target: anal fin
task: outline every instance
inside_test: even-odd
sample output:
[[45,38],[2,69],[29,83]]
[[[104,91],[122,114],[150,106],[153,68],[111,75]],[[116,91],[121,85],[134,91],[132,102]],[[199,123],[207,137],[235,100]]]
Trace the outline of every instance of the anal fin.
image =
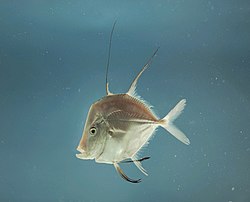
[[147,172],[143,167],[141,163],[141,161],[139,161],[134,157],[131,158],[131,159],[139,170],[144,174],[147,176],[148,176]]

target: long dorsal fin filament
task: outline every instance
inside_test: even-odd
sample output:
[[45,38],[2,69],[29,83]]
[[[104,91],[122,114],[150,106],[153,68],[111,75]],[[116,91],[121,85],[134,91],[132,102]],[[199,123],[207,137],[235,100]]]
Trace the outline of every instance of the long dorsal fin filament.
[[112,39],[114,29],[117,21],[114,22],[110,35],[109,42],[108,56],[106,68],[106,93],[107,95],[111,95],[112,93],[111,94],[109,90],[108,79],[108,72],[110,60],[111,55]]
[[142,69],[135,78],[130,86],[129,90],[128,90],[127,94],[132,96],[136,95],[136,88],[137,82],[140,77],[145,70],[149,67],[152,62],[154,57],[155,57],[156,54],[159,49],[159,47],[158,47],[153,54],[148,60],[145,65],[144,65]]

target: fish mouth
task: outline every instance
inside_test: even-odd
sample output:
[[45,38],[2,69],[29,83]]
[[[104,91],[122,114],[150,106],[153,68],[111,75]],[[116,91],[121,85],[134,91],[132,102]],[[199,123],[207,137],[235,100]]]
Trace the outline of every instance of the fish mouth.
[[81,153],[76,154],[76,157],[80,159],[93,159],[93,157],[92,157],[84,150],[80,147],[78,146],[76,150],[80,152]]
[[85,153],[80,153],[76,154],[76,156],[77,158],[86,160],[89,159],[93,159],[95,158],[88,155],[87,155],[86,151]]
[[75,149],[81,153],[86,153],[86,152],[80,145]]
[[76,154],[76,157],[80,159],[89,159],[89,157],[85,154],[87,153],[80,153]]
[[93,146],[93,148],[91,148],[83,147],[80,143],[76,149],[79,153],[77,154],[76,155],[77,158],[86,160],[87,159],[94,159],[98,158],[103,154],[105,146],[106,139],[105,139],[102,144],[96,144],[96,142]]
[[87,151],[80,149],[82,148],[78,149],[77,147],[77,151],[79,151],[78,155],[77,153],[76,156],[77,158],[85,160],[90,159],[95,159],[100,157],[98,156],[101,156],[104,150],[103,146],[102,148],[101,146],[100,150],[96,150],[99,152],[95,152],[91,154],[92,153],[86,152]]

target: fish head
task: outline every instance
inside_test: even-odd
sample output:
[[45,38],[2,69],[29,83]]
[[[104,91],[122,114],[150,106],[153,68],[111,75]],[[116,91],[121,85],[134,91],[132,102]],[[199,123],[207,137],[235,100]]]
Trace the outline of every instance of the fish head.
[[103,152],[107,136],[107,125],[105,122],[101,112],[100,108],[97,107],[97,104],[94,104],[90,107],[84,129],[82,135],[82,137],[77,148],[77,149],[80,153],[81,154],[76,154],[76,157],[82,159],[91,159],[98,158],[102,153]]

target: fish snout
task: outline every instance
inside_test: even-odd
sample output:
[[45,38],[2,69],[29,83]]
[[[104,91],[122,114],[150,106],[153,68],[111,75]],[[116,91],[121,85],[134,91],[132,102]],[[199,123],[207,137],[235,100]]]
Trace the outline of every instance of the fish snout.
[[81,141],[77,148],[76,147],[77,151],[81,152],[78,154],[76,154],[76,156],[77,158],[86,160],[87,159],[93,159],[93,158],[89,153],[87,150],[87,147],[85,141]]
[[86,153],[87,151],[87,141],[88,137],[87,139],[87,134],[83,133],[82,137],[77,148],[77,152],[78,151],[81,153]]
[[85,153],[87,151],[85,150],[86,148],[79,144],[77,148],[77,152],[78,151],[81,153]]
[[76,157],[80,159],[89,159],[89,156],[87,152],[86,153],[86,148],[81,144],[79,144],[77,148],[76,147],[77,151],[81,152],[78,154],[76,154]]

